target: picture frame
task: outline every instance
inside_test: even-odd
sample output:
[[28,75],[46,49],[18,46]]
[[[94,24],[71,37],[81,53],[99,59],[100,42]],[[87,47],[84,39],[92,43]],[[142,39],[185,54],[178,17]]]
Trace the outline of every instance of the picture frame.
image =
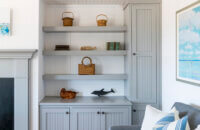
[[200,85],[200,23],[200,1],[198,1],[176,12],[176,80],[195,85]]

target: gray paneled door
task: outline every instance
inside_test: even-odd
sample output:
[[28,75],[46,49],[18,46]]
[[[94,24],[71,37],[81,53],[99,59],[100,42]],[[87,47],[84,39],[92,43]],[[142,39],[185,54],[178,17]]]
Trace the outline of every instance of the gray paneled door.
[[70,123],[69,109],[65,107],[50,107],[42,109],[41,110],[41,130],[69,130],[69,121]]
[[101,116],[100,114],[100,110],[99,108],[95,108],[89,107],[91,108],[86,107],[82,107],[78,108],[73,107],[71,110],[71,123],[70,127],[72,127],[69,129],[74,130],[101,130],[100,122],[101,120],[100,121]]
[[155,107],[159,108],[160,102],[160,83],[159,79],[160,71],[160,38],[159,40],[160,34],[160,23],[159,8],[159,4],[132,4],[131,7],[131,12],[132,20],[131,18],[132,29],[131,40],[132,42],[131,47],[132,52],[132,56],[131,60],[132,64],[131,71],[132,69],[132,79],[131,84],[132,90],[131,99],[133,102],[133,124],[141,124],[143,120],[145,108],[147,104],[151,104]]
[[128,115],[129,111],[128,108],[103,108],[105,109],[101,109],[101,130],[108,130],[111,126],[118,125],[130,125],[129,121],[129,117],[128,119],[129,115]]
[[136,4],[132,6],[132,55],[133,53],[132,60],[133,64],[132,68],[132,72],[133,76],[132,75],[133,93],[134,91],[133,100],[134,102],[143,103],[156,103],[157,95],[157,32],[157,26],[159,26],[159,20],[156,13],[157,9],[157,5],[153,4]]

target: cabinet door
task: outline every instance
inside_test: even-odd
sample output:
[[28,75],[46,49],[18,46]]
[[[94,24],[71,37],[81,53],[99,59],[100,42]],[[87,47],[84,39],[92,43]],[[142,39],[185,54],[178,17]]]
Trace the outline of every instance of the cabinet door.
[[133,53],[132,60],[132,75],[133,97],[133,101],[137,103],[156,103],[157,101],[157,49],[158,37],[159,19],[157,15],[158,4],[136,4],[132,6],[132,55]]
[[41,119],[40,117],[41,125],[40,123],[41,127],[41,130],[69,130],[69,108],[63,107],[44,107],[46,108],[41,108],[41,115],[40,113]]
[[143,109],[134,109],[132,115],[132,120],[133,118],[132,124],[135,125],[142,125],[143,120],[145,112],[145,110]]
[[102,108],[101,111],[101,130],[108,130],[111,126],[118,125],[131,125],[131,111],[130,113],[128,112],[132,110],[126,107],[122,108],[123,107],[119,108],[121,107],[118,108],[110,107],[108,108]]
[[71,130],[98,130],[102,129],[100,127],[100,117],[101,119],[100,113],[100,109],[91,107],[83,107],[77,108],[79,107],[73,107],[71,110],[71,123],[70,121],[71,125]]

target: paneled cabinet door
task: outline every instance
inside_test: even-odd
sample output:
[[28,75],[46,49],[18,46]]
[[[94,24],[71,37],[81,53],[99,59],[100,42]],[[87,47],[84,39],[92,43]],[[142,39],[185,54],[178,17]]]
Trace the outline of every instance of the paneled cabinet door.
[[71,110],[71,120],[70,124],[71,122],[70,129],[73,130],[99,130],[101,129],[100,122],[101,115],[100,114],[100,109],[96,108],[88,107],[83,107],[77,108],[79,107],[73,107]]
[[132,124],[135,125],[142,125],[143,120],[145,112],[145,110],[141,109],[136,110],[134,109],[132,113]]
[[69,109],[65,107],[49,107],[47,108],[41,108],[41,115],[40,113],[41,119],[41,130],[69,130]]
[[157,54],[157,46],[159,39],[158,41],[159,23],[159,18],[157,13],[159,12],[159,5],[157,4],[134,4],[132,7],[132,55],[132,75],[133,97],[133,101],[137,103],[147,103],[153,104],[157,103],[157,64]]
[[[110,107],[112,108],[108,107],[110,108],[102,108],[101,111],[101,130],[108,130],[111,126],[118,125],[130,125],[131,123],[131,118],[130,118],[129,117],[129,110],[126,106],[126,108],[116,108],[112,107],[114,108]],[[130,116],[131,117],[131,114]]]

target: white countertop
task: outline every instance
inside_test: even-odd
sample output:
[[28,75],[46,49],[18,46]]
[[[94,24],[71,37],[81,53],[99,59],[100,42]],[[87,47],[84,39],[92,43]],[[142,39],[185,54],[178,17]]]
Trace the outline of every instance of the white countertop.
[[120,96],[99,97],[95,96],[80,96],[73,99],[62,99],[59,97],[45,97],[40,103],[41,106],[56,105],[70,105],[68,106],[77,105],[75,106],[80,105],[87,105],[85,106],[92,105],[98,106],[107,105],[124,105],[129,106],[133,104],[129,101],[128,101],[126,97]]

